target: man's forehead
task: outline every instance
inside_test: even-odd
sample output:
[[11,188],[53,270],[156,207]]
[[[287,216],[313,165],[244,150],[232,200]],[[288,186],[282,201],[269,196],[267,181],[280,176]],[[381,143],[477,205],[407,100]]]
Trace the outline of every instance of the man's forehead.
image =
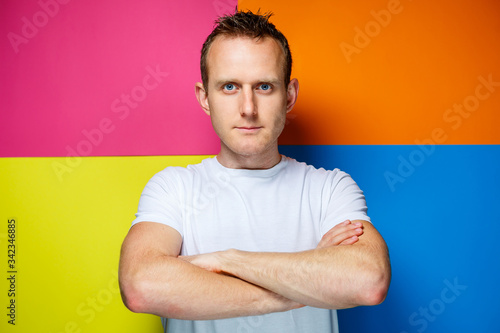
[[208,59],[209,61],[215,50],[222,48],[234,50],[236,48],[245,47],[249,45],[262,46],[271,46],[271,49],[278,54],[282,55],[284,58],[284,52],[278,41],[273,38],[268,36],[260,37],[241,36],[223,35],[218,35],[214,40],[208,51]]
[[[209,72],[212,74],[212,70],[214,66],[220,68],[227,68],[231,66],[231,59],[238,59],[238,56],[234,57],[237,52],[243,52],[239,55],[243,58],[246,57],[253,59],[249,56],[254,54],[256,58],[265,59],[265,63],[270,66],[274,65],[272,59],[273,58],[278,61],[278,68],[276,68],[280,76],[285,62],[285,55],[278,41],[271,37],[266,36],[266,37],[255,38],[247,36],[236,36],[220,35],[215,38],[207,54],[207,63]],[[245,52],[248,48],[253,46],[262,47],[262,51],[257,53]],[[275,80],[272,75],[268,75],[270,80]]]
[[272,41],[273,42],[278,46],[280,46],[279,45],[278,41],[274,38],[270,36],[263,36],[255,37],[244,35],[236,35],[223,34],[216,36],[212,43],[212,47],[215,45],[222,43],[233,43],[246,42],[250,41],[255,43],[257,44],[261,44]]

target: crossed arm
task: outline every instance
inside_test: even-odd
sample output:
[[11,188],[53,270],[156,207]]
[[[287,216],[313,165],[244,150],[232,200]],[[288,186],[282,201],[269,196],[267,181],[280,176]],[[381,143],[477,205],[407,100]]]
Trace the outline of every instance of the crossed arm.
[[315,250],[291,253],[248,252],[231,250],[192,256],[179,256],[182,239],[179,233],[172,228],[158,223],[143,222],[132,227],[123,244],[121,253],[119,279],[124,303],[131,311],[155,314],[163,317],[194,320],[227,318],[285,311],[306,305],[318,307],[335,309],[378,304],[384,300],[390,281],[390,265],[386,246],[381,236],[368,221],[347,221],[332,228],[322,239]]

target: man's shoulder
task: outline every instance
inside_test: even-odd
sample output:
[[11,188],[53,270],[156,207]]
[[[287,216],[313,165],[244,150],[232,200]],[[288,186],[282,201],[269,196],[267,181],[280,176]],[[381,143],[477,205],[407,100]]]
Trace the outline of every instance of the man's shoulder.
[[161,170],[157,174],[162,176],[175,174],[180,175],[187,175],[201,172],[208,169],[212,168],[214,165],[214,157],[209,157],[204,159],[198,163],[193,164],[189,164],[185,166],[168,166]]
[[296,160],[296,159],[283,155],[283,157],[287,163],[287,168],[293,172],[304,172],[309,175],[330,176],[335,175],[343,172],[337,168],[329,169],[322,166],[317,166]]
[[301,182],[306,186],[315,189],[321,189],[326,192],[330,192],[337,188],[351,184],[353,181],[349,174],[337,168],[330,169],[328,166],[317,166],[303,162],[300,162],[292,158],[286,157],[287,161],[287,175],[290,180],[294,182]]
[[181,183],[190,183],[194,179],[198,177],[202,177],[203,178],[210,174],[210,169],[213,168],[213,158],[207,158],[198,163],[194,164],[190,164],[186,166],[168,166],[163,169],[152,176],[149,183],[168,184],[172,185],[174,183],[180,184]]

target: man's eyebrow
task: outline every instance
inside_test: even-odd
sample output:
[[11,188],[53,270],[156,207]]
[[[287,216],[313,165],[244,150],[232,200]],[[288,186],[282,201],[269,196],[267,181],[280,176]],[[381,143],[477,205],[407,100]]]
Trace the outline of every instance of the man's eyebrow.
[[278,79],[274,78],[269,78],[265,79],[258,81],[264,83],[269,83],[273,85],[278,85],[284,82],[283,81],[283,80]]
[[[257,80],[253,83],[255,84],[262,83],[268,83],[274,85],[278,85],[282,83],[282,80],[274,78],[263,78],[259,80]],[[215,85],[217,86],[221,86],[225,84],[232,83],[239,83],[239,80],[235,79],[227,78],[229,79],[222,79],[215,81]]]
[[218,86],[219,86],[229,83],[235,82],[237,80],[227,79],[221,79],[216,81],[215,80],[215,85]]

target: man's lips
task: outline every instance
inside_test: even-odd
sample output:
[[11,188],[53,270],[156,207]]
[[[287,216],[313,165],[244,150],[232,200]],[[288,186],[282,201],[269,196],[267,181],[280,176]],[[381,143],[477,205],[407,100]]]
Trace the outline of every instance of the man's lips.
[[237,126],[236,129],[237,129],[244,132],[253,132],[257,131],[263,127],[259,126]]

